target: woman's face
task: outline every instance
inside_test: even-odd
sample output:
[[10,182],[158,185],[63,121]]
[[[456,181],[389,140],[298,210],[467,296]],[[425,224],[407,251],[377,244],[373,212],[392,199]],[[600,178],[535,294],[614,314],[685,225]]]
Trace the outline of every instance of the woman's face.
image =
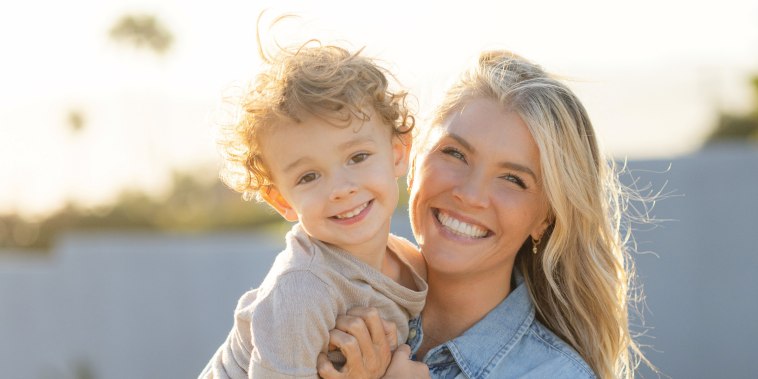
[[426,146],[416,159],[410,200],[411,220],[416,238],[428,263],[430,271],[452,275],[502,275],[511,271],[518,250],[529,236],[539,238],[547,226],[547,202],[542,186],[538,149],[526,125],[518,114],[506,110],[492,99],[478,98],[472,100],[434,129]]

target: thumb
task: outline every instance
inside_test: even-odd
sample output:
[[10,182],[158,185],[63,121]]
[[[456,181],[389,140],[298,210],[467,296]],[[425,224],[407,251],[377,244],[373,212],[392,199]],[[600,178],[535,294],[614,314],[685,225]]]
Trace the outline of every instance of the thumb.
[[401,359],[410,359],[411,354],[411,350],[409,345],[405,344],[400,344],[393,354],[393,362],[396,358]]
[[317,360],[317,371],[321,378],[328,379],[335,378],[339,378],[340,374],[335,368],[332,363],[328,360],[327,355],[323,353],[319,353]]

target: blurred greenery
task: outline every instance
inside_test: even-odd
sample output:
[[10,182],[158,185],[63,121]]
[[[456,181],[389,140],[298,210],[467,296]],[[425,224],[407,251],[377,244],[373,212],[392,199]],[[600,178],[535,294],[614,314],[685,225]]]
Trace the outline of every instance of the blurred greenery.
[[163,54],[169,50],[173,42],[174,37],[170,31],[153,15],[141,14],[126,14],[121,17],[110,30],[110,37],[115,41],[130,44],[137,48],[147,48],[158,54]]
[[67,123],[71,132],[76,133],[82,131],[84,127],[86,122],[84,114],[81,110],[75,109],[71,109],[68,113],[67,119]]
[[224,186],[219,180],[210,183],[198,174],[174,173],[171,188],[168,194],[161,196],[147,194],[141,191],[127,190],[123,192],[115,203],[94,208],[78,206],[70,203],[63,209],[42,220],[28,220],[17,215],[0,215],[0,248],[13,248],[45,250],[51,246],[60,232],[70,230],[145,230],[181,232],[192,232],[241,229],[247,229],[283,222],[281,218],[266,205],[243,201],[240,195]]
[[743,114],[735,114],[720,112],[716,126],[704,143],[708,145],[715,143],[727,141],[748,141],[758,143],[758,76],[754,76],[751,80],[751,85],[754,93],[754,97],[752,109]]

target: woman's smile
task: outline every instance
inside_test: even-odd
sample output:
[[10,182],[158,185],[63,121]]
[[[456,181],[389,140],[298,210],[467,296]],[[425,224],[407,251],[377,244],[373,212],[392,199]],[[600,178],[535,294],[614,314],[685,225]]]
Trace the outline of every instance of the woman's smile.
[[435,218],[443,229],[461,237],[472,239],[480,239],[486,237],[492,233],[487,228],[464,220],[450,212],[441,210],[437,208],[433,208],[432,211],[435,216]]

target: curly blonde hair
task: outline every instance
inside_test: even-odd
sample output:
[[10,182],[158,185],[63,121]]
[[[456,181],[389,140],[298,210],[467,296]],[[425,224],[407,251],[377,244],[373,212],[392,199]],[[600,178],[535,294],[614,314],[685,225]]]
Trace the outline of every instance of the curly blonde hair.
[[273,128],[279,123],[285,121],[301,122],[310,117],[318,117],[328,121],[337,127],[349,125],[353,119],[366,121],[373,115],[380,117],[383,123],[392,128],[393,136],[410,133],[415,124],[415,119],[406,104],[407,91],[390,91],[387,71],[370,58],[360,55],[362,50],[352,53],[342,47],[331,45],[322,45],[319,41],[311,40],[296,48],[282,48],[273,56],[269,57],[259,48],[264,67],[241,100],[238,119],[235,123],[221,128],[218,142],[224,162],[220,177],[231,188],[242,193],[244,200],[261,199],[260,191],[272,182],[260,149],[262,131]]
[[549,216],[552,222],[538,246],[539,254],[532,254],[532,241],[527,239],[518,254],[515,265],[523,274],[540,321],[572,346],[585,360],[600,378],[631,378],[640,359],[646,361],[629,331],[628,307],[635,299],[631,284],[634,277],[634,267],[630,256],[629,229],[625,227],[625,204],[629,195],[620,184],[612,162],[603,156],[586,110],[573,92],[565,85],[549,75],[539,66],[508,51],[489,51],[482,53],[476,63],[454,83],[435,112],[431,125],[435,127],[475,98],[488,98],[517,113],[527,125],[539,149],[543,186],[550,205]]

